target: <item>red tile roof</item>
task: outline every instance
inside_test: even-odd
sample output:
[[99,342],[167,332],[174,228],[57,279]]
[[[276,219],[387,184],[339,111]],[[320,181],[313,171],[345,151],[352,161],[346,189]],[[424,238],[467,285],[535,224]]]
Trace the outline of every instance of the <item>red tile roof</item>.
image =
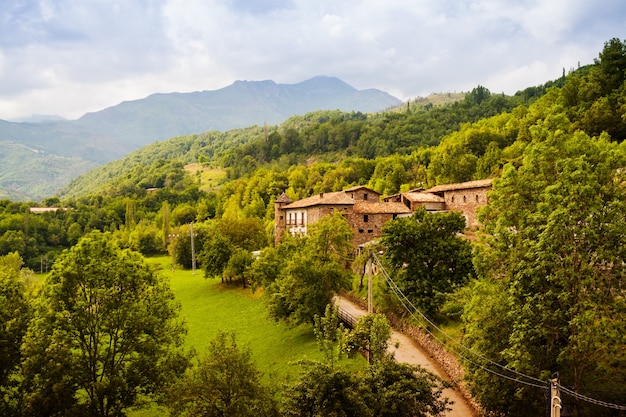
[[356,202],[352,198],[343,191],[337,192],[320,193],[294,202],[284,206],[285,209],[309,207],[319,205],[352,205]]
[[402,194],[405,198],[412,202],[419,203],[443,203],[445,202],[444,198],[429,192],[409,192]]
[[479,180],[460,183],[448,184],[444,184],[436,186],[425,191],[431,193],[449,191],[466,189],[479,188],[484,188],[491,187],[493,179],[486,179],[484,180]]

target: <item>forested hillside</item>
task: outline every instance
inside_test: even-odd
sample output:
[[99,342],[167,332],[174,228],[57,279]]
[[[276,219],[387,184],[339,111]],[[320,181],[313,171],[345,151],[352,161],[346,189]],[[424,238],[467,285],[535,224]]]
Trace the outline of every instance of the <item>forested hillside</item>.
[[[99,111],[87,114],[76,120],[45,120],[22,123],[0,120],[0,153],[9,161],[21,160],[25,164],[0,165],[0,194],[7,193],[19,200],[35,200],[50,196],[89,168],[115,160],[142,146],[181,135],[200,133],[208,130],[223,131],[255,125],[276,124],[293,115],[321,109],[336,109],[347,111],[375,112],[398,105],[402,101],[377,89],[358,90],[337,78],[319,76],[297,84],[278,84],[272,81],[240,81],[219,90],[184,93],[155,94],[139,100],[127,101]],[[41,163],[40,170],[50,167],[45,177],[30,175],[32,168]],[[16,151],[16,145],[29,149],[33,152],[25,155]],[[63,173],[58,173],[57,166],[63,164]],[[20,181],[11,181],[11,176],[19,177]],[[63,161],[57,165],[50,160]]]
[[[385,195],[413,188],[494,177],[491,204],[481,214],[484,227],[472,247],[472,270],[445,295],[441,308],[433,312],[434,320],[456,322],[462,329],[460,339],[472,354],[464,353],[468,385],[484,409],[497,415],[517,416],[540,415],[545,411],[544,390],[549,378],[560,374],[570,415],[610,416],[626,402],[626,341],[622,327],[626,316],[626,254],[623,243],[626,233],[626,143],[626,43],[614,38],[606,43],[594,64],[564,74],[562,78],[508,97],[478,86],[461,101],[441,106],[416,105],[368,116],[359,112],[320,111],[290,118],[279,126],[207,133],[176,138],[141,149],[123,159],[96,169],[73,182],[61,195],[43,201],[46,206],[63,208],[40,214],[29,213],[28,204],[0,201],[0,255],[17,251],[29,267],[39,270],[52,263],[62,249],[75,245],[84,234],[94,230],[106,231],[121,245],[147,255],[169,253],[179,266],[192,267],[190,225],[193,221],[195,260],[207,277],[219,277],[226,283],[252,284],[276,289],[280,313],[287,311],[289,288],[305,291],[296,283],[299,276],[328,278],[323,272],[345,279],[336,267],[346,260],[343,250],[326,270],[320,253],[309,249],[310,241],[288,240],[253,263],[252,252],[271,246],[275,199],[283,192],[295,200],[318,192],[338,191],[354,185],[366,185]],[[404,314],[385,289],[380,289],[378,304],[398,315]],[[418,282],[420,278],[390,267],[395,278]],[[591,405],[590,398],[602,400],[607,406]],[[194,173],[184,169],[191,163],[197,164]],[[391,226],[386,234],[401,233]]]

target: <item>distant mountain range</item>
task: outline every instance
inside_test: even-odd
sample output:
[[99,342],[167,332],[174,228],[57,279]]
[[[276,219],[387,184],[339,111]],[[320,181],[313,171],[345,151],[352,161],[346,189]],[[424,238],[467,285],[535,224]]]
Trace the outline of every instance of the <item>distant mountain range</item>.
[[[144,145],[178,136],[213,130],[223,131],[255,125],[278,124],[292,116],[318,110],[331,110],[377,112],[401,104],[400,100],[382,91],[374,89],[358,90],[337,78],[320,76],[297,84],[278,84],[273,81],[238,81],[220,90],[182,93],[153,94],[143,99],[124,102],[97,112],[87,114],[76,120],[65,120],[47,116],[34,116],[27,122],[0,121],[0,198],[40,200],[53,194],[73,178],[98,165],[117,159]],[[43,175],[33,175],[34,170]]]

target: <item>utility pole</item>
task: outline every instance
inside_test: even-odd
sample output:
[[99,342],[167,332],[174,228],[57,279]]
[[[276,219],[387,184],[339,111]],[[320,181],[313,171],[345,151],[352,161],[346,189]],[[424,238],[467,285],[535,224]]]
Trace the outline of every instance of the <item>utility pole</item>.
[[560,417],[562,408],[561,401],[558,379],[558,373],[557,377],[550,380],[550,417]]
[[368,302],[368,314],[373,314],[373,288],[372,290],[373,284],[372,272],[373,264],[373,255],[371,250],[368,251],[369,255],[367,261],[366,260],[365,272],[368,278],[368,294],[367,298]]
[[195,255],[194,238],[193,226],[193,222],[190,222],[191,248],[192,268],[192,274],[195,275],[196,265]]

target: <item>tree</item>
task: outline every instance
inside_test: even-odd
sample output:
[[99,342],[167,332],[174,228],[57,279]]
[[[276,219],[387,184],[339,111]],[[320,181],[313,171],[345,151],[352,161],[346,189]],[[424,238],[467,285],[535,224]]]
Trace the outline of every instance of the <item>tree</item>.
[[399,363],[391,359],[387,359],[373,364],[368,370],[364,377],[363,384],[368,387],[370,399],[370,410],[373,416],[382,417],[419,417],[442,416],[448,410],[449,400],[443,396],[443,389],[448,385],[433,374],[420,367]]
[[354,329],[349,333],[346,343],[346,349],[350,352],[362,351],[367,353],[368,362],[372,364],[385,360],[390,359],[388,351],[388,341],[391,335],[391,327],[386,317],[380,314],[369,314],[358,319],[354,326]]
[[17,390],[18,382],[17,374],[21,360],[21,344],[27,328],[30,317],[30,306],[26,296],[24,283],[21,278],[21,271],[22,261],[18,253],[14,252],[4,256],[0,257],[0,415],[16,415],[19,410],[19,402]]
[[[560,129],[551,129],[546,123],[535,126],[531,133],[533,138],[519,167],[507,165],[501,179],[495,182],[489,205],[482,215],[486,233],[477,253],[476,264],[481,279],[473,285],[464,313],[467,342],[474,350],[508,368],[545,381],[555,372],[559,372],[561,383],[583,394],[616,403],[626,403],[626,397],[618,392],[626,383],[626,352],[621,324],[626,318],[624,280],[626,276],[626,249],[622,243],[626,232],[626,179],[623,169],[626,163],[625,147],[610,142],[606,136],[592,139],[583,132],[569,134]],[[473,392],[486,410],[516,416],[541,413],[545,404],[535,388],[496,378],[482,367],[468,365]],[[571,402],[568,410],[574,415],[608,415],[609,411],[598,408],[589,411],[585,405]]]
[[202,250],[199,254],[198,257],[204,269],[205,277],[210,277],[212,278],[221,277],[224,282],[223,272],[226,268],[231,257],[235,249],[229,240],[216,231],[205,243]]
[[361,385],[360,377],[353,372],[342,369],[336,369],[329,365],[318,362],[308,362],[300,364],[305,370],[297,382],[284,392],[281,408],[281,415],[293,417],[373,417],[368,405],[363,391],[365,387]]
[[172,386],[167,395],[169,407],[173,416],[236,417],[267,417],[276,415],[276,406],[269,390],[262,385],[261,375],[252,361],[250,348],[239,348],[234,333],[219,332],[215,338],[210,342],[208,350],[196,368],[189,369],[187,373]]
[[179,307],[167,282],[153,271],[138,253],[119,249],[108,235],[93,231],[58,258],[36,301],[34,315],[24,339],[23,349],[24,359],[23,364],[25,399],[25,412],[29,415],[60,416],[64,415],[123,416],[126,408],[137,403],[139,394],[154,394],[186,366],[185,356],[177,349],[182,345],[185,332],[182,322],[178,318]]
[[269,301],[270,315],[276,319],[287,319],[297,323],[312,323],[316,315],[323,315],[327,305],[332,301],[332,297],[341,289],[347,287],[350,281],[351,272],[344,266],[352,247],[350,243],[352,232],[343,216],[338,212],[332,216],[326,216],[310,226],[308,235],[301,238],[305,241],[293,254],[291,258],[285,261],[279,276],[266,288]]
[[458,235],[465,229],[465,219],[459,214],[454,212],[442,213],[429,213],[424,209],[418,209],[411,217],[395,219],[384,226],[381,241],[385,249],[385,257],[395,269],[394,278],[399,288],[422,312],[432,317],[444,303],[446,295],[467,282],[473,273],[471,246],[468,241]]

